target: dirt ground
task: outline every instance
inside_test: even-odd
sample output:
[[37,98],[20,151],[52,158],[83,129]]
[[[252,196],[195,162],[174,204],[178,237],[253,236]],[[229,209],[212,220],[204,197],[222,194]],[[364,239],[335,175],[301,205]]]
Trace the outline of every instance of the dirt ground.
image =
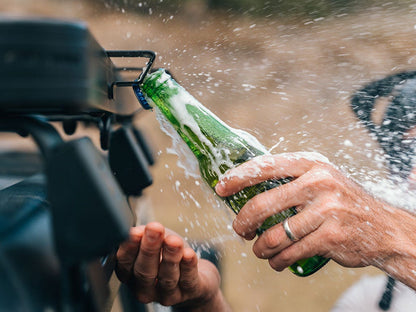
[[[184,13],[173,15],[154,9],[145,15],[137,15],[108,1],[96,6],[90,6],[84,1],[57,1],[1,0],[0,13],[17,16],[45,16],[86,21],[99,42],[105,49],[147,49],[156,51],[158,55],[155,66],[169,68],[180,83],[223,120],[234,127],[243,129],[254,135],[274,152],[299,151],[319,151],[358,181],[375,180],[386,175],[379,160],[379,151],[364,129],[358,125],[349,108],[349,97],[363,84],[391,73],[416,68],[415,18],[416,1],[410,1],[404,8],[395,8],[387,3],[352,15],[344,14],[312,19],[277,20],[272,17],[254,19],[246,16],[210,14],[201,6],[188,6]],[[157,161],[152,170],[154,182],[136,202],[141,217],[140,222],[158,220],[186,237],[189,242],[205,241],[205,246],[218,248],[225,295],[236,312],[328,311],[343,291],[364,274],[380,274],[376,269],[345,269],[332,261],[317,273],[307,278],[300,278],[287,271],[280,273],[273,271],[266,262],[256,259],[251,250],[252,242],[245,242],[234,235],[230,226],[233,216],[210,192],[205,190],[195,171],[188,169],[196,164],[183,156],[177,156],[177,146],[172,148],[172,139],[162,132],[153,112],[147,111],[138,115],[137,124],[146,134],[154,149]]]

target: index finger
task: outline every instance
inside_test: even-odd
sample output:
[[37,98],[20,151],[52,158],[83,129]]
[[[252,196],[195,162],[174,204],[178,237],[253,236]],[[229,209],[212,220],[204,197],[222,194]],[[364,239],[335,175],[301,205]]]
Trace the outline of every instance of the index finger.
[[297,153],[288,153],[273,155],[265,155],[256,157],[242,164],[235,168],[231,169],[220,179],[215,188],[215,190],[219,196],[226,197],[234,194],[249,186],[255,185],[261,182],[273,179],[296,178],[302,175],[308,171],[319,162],[323,163],[324,162],[329,163],[328,159],[320,154],[316,153],[311,153],[299,152]]
[[164,237],[164,228],[160,223],[153,222],[146,225],[143,238],[142,238],[139,252],[135,262],[133,270],[134,270],[135,281],[138,286],[145,289],[153,286],[157,277],[160,260],[160,254]]
[[117,260],[116,271],[117,275],[122,282],[126,283],[129,279],[132,273],[133,269],[134,262],[136,258],[144,232],[144,226],[140,226],[138,227],[134,227],[130,229],[130,239],[120,245],[116,255],[117,255]]

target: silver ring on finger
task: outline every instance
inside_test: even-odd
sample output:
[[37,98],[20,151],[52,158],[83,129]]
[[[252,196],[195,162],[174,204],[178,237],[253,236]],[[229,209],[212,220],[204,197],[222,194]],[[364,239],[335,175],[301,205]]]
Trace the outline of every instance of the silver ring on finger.
[[291,230],[289,224],[289,218],[286,218],[283,222],[283,227],[285,231],[285,232],[288,237],[292,242],[296,242],[299,241],[299,238],[296,237]]

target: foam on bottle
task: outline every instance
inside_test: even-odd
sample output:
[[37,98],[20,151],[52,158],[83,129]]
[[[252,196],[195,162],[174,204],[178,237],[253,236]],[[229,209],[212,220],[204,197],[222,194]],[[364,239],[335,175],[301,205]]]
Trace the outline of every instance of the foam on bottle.
[[247,142],[266,154],[269,152],[259,142],[255,137],[242,130],[232,128],[227,125],[213,113],[207,111],[205,107],[182,87],[171,79],[170,75],[163,71],[156,81],[158,85],[167,84],[169,89],[180,89],[180,92],[171,96],[169,102],[170,106],[169,108],[170,112],[178,121],[181,127],[182,132],[187,133],[187,128],[191,130],[198,138],[200,142],[207,146],[212,153],[207,153],[207,157],[209,157],[213,165],[212,168],[217,176],[221,176],[220,166],[224,165],[229,168],[235,167],[229,156],[231,151],[227,148],[216,146],[214,147],[210,140],[208,140],[202,132],[194,118],[188,111],[189,106],[195,107],[204,114],[209,115],[224,127],[229,129],[243,138]]

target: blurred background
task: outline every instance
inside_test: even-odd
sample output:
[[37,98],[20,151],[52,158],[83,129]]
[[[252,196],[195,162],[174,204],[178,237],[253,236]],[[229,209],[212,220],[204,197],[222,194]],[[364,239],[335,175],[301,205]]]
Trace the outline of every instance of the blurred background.
[[[5,16],[36,16],[85,21],[98,42],[106,49],[143,49],[156,51],[157,55],[155,66],[167,68],[185,88],[206,106],[232,127],[243,129],[254,135],[273,152],[314,151],[321,153],[359,182],[376,184],[385,179],[386,173],[383,165],[381,152],[363,127],[358,124],[349,107],[351,95],[364,84],[392,73],[416,69],[416,1],[406,0],[379,1],[301,0],[260,1],[252,0],[106,0],[36,0],[1,0],[0,13]],[[156,163],[152,169],[154,184],[144,191],[143,196],[134,200],[141,224],[155,219],[181,234],[192,244],[201,242],[204,247],[217,249],[223,279],[222,286],[228,300],[235,311],[242,312],[263,311],[328,311],[340,295],[344,291],[364,274],[380,274],[375,268],[347,269],[331,262],[318,272],[307,278],[300,278],[287,271],[280,273],[273,271],[266,262],[255,258],[251,250],[252,242],[241,241],[231,230],[233,215],[209,190],[203,187],[195,163],[171,137],[163,132],[154,111],[143,111],[137,118],[137,126],[143,130],[155,151]],[[22,144],[23,148],[31,148],[31,143],[18,137],[8,136],[9,140],[0,147],[5,149]]]

